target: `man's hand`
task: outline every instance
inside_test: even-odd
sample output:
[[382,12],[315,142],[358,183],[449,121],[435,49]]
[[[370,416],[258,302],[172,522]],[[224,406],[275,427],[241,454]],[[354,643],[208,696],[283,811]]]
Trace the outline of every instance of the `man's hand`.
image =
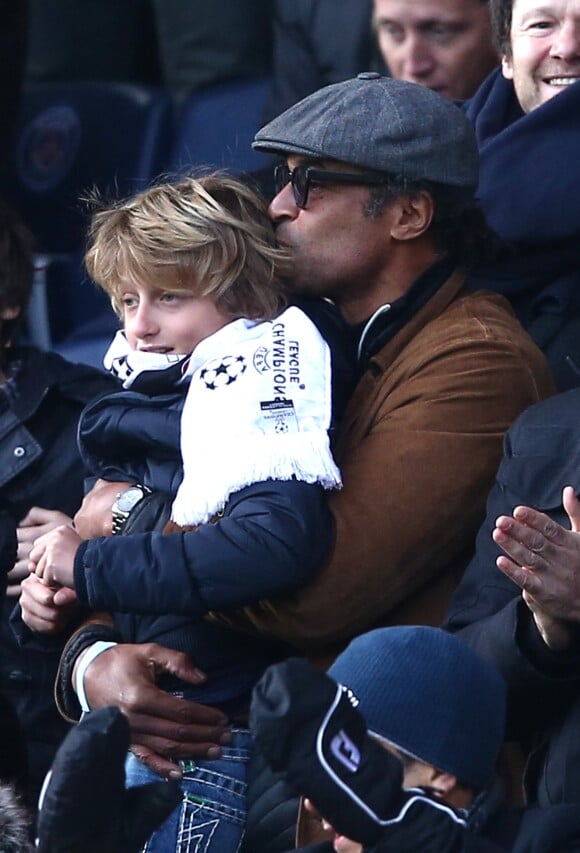
[[74,518],[75,527],[82,539],[89,539],[112,535],[112,507],[118,493],[131,486],[131,482],[110,482],[99,478],[85,497],[80,508]]
[[21,581],[29,575],[30,569],[29,557],[34,541],[39,537],[61,525],[72,526],[72,519],[62,512],[38,507],[32,507],[20,522],[17,531],[18,550],[16,563],[7,576],[8,580],[7,597],[19,597],[21,590]]
[[533,615],[538,629],[547,645],[554,650],[566,650],[572,639],[571,623],[580,623],[580,504],[572,487],[568,486],[563,489],[563,505],[571,523],[571,531],[567,530],[544,514],[529,507],[519,506],[514,510],[513,517],[500,516],[497,520],[492,539],[508,554],[497,558],[497,567],[522,589],[522,596]]
[[23,621],[32,630],[38,633],[52,636],[60,633],[66,629],[78,611],[78,605],[76,595],[73,590],[57,587],[46,583],[34,574],[30,575],[22,581],[22,590],[20,600]]
[[171,674],[190,684],[196,685],[205,682],[205,676],[193,665],[185,654],[152,643],[139,645],[121,644],[108,649],[91,662],[84,676],[85,692],[91,709],[112,705],[116,706],[128,717],[131,728],[132,751],[152,771],[169,778],[181,778],[181,771],[170,759],[218,758],[220,754],[220,745],[230,742],[227,718],[221,711],[177,697],[158,688],[156,682],[163,674]]
[[79,546],[83,540],[73,528],[68,526],[60,526],[36,540],[30,553],[30,564],[36,575],[49,584],[64,586],[74,589],[74,559]]

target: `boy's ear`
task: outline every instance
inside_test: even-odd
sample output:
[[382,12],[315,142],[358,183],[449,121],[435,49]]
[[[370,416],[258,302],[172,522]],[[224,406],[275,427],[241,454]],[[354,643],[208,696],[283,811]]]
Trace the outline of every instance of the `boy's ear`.
[[403,196],[393,201],[392,208],[395,213],[390,231],[393,238],[402,241],[412,240],[424,234],[428,229],[432,221],[434,213],[434,203],[431,195],[425,191],[421,191],[411,196]]

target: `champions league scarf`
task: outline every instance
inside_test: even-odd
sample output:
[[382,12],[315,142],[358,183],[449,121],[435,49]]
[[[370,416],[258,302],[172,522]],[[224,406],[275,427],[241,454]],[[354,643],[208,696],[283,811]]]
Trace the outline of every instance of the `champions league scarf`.
[[257,322],[245,319],[235,320],[200,342],[190,357],[131,352],[123,334],[118,334],[105,357],[105,366],[122,379],[125,387],[131,387],[142,371],[166,370],[181,362],[181,381],[189,384],[181,420],[181,446],[183,478],[172,507],[172,520],[182,526],[204,523],[223,509],[230,495],[251,484],[267,480],[296,480],[321,484],[325,489],[340,488],[341,477],[330,450],[328,433],[332,409],[330,351],[316,327],[300,309],[291,307],[274,320]]
[[132,389],[140,393],[148,393],[148,386],[169,387],[182,377],[183,371],[179,366],[185,364],[187,360],[187,355],[165,354],[133,350],[128,343],[123,330],[117,332],[109,348],[103,358],[104,367],[122,382],[123,388]]

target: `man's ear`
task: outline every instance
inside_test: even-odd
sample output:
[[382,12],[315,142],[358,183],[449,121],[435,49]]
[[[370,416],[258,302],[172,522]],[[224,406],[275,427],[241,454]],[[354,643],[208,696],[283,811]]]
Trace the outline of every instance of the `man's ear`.
[[392,201],[392,210],[394,214],[390,230],[393,238],[402,241],[412,240],[424,234],[430,226],[434,213],[434,203],[431,195],[426,191],[420,191],[410,196],[403,196]]
[[509,80],[513,80],[513,68],[512,64],[511,57],[504,54],[501,59],[501,67],[504,78]]

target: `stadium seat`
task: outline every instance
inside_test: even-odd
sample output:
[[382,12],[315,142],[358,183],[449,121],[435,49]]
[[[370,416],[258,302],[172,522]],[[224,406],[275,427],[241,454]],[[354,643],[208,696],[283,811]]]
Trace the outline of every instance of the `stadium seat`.
[[82,256],[90,210],[80,200],[96,189],[105,198],[124,196],[143,188],[166,168],[171,137],[172,103],[166,90],[123,83],[88,82],[84,83],[34,85],[24,88],[20,122],[13,162],[0,190],[4,198],[18,210],[35,237],[38,251],[37,273],[29,321],[29,340],[45,348],[55,345],[100,313],[108,315],[113,329],[115,321],[107,299],[82,272]]
[[271,86],[271,77],[260,77],[223,83],[190,93],[183,103],[178,117],[176,135],[172,150],[170,169],[173,173],[183,173],[196,167],[223,168],[235,174],[254,173],[268,165],[268,158],[252,150],[251,143],[256,132],[262,124],[262,111]]

